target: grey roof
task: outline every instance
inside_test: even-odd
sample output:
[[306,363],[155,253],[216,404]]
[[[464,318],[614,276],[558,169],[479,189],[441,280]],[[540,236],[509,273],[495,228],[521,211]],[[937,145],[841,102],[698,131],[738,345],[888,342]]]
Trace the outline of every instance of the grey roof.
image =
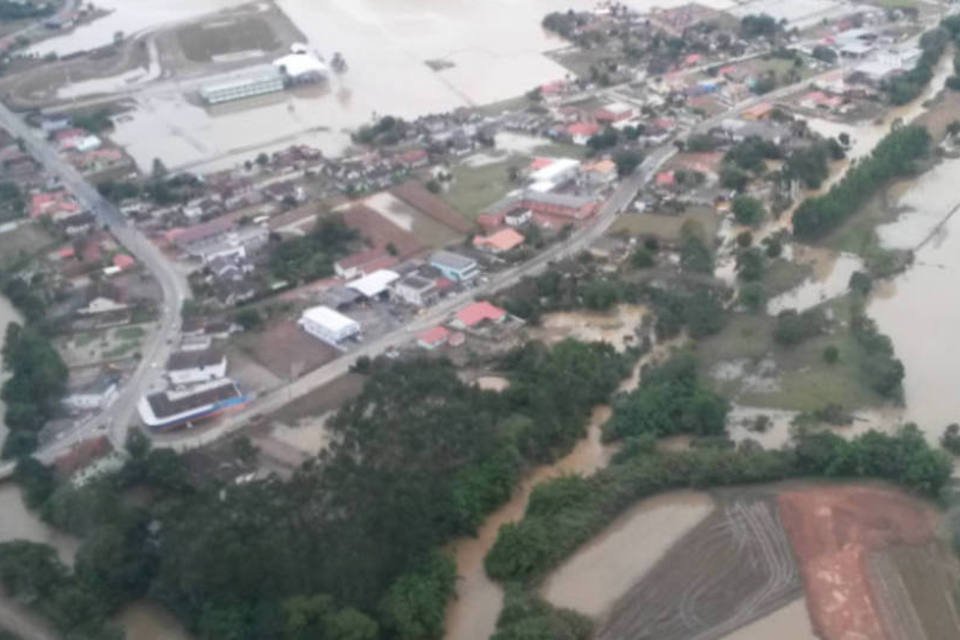
[[432,281],[415,274],[411,274],[402,280],[401,283],[405,286],[420,291],[427,290],[436,284]]
[[470,258],[452,252],[440,250],[433,253],[430,258],[431,264],[438,264],[450,269],[457,270],[463,270],[476,265],[476,261]]
[[220,363],[224,358],[223,354],[211,349],[206,350],[184,351],[173,353],[168,360],[167,367],[167,371],[175,371],[212,366]]

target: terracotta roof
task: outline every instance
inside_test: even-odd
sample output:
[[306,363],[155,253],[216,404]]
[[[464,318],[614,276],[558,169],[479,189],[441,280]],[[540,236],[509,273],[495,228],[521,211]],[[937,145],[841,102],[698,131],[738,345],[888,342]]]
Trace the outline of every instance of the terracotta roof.
[[438,346],[447,341],[450,335],[450,331],[442,326],[437,326],[425,331],[418,335],[418,341],[424,344],[432,346]]
[[525,240],[524,236],[512,228],[506,228],[485,237],[474,237],[474,245],[478,247],[488,247],[498,251],[508,251],[517,247],[523,244]]
[[464,325],[468,327],[472,327],[484,321],[488,320],[498,322],[505,318],[507,314],[505,310],[485,301],[480,301],[467,306],[459,311],[456,316],[459,321]]

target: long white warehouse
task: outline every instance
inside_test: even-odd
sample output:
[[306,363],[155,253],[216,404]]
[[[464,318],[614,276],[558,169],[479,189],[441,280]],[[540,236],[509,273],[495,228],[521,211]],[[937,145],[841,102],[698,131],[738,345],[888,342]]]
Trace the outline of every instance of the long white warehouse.
[[318,306],[307,309],[303,312],[298,323],[306,332],[323,341],[334,346],[339,347],[345,340],[357,336],[361,333],[361,327],[358,322],[326,306]]

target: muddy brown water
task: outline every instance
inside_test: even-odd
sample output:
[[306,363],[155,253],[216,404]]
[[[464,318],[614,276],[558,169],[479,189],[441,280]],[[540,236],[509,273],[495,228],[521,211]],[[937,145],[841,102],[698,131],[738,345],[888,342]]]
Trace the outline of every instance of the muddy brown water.
[[801,598],[782,608],[724,637],[723,640],[770,640],[774,638],[778,640],[818,640],[813,630],[807,609],[805,600]]
[[541,591],[546,600],[557,606],[572,609],[591,617],[599,617],[664,555],[672,545],[708,515],[714,508],[713,500],[706,493],[690,491],[678,491],[655,496],[640,502],[573,555],[547,578]]
[[960,420],[960,403],[957,399],[957,381],[960,377],[960,313],[960,297],[957,293],[957,283],[960,276],[960,216],[954,216],[939,226],[944,219],[960,202],[956,186],[960,178],[960,160],[948,160],[922,176],[904,193],[898,204],[911,208],[894,222],[879,229],[884,245],[901,248],[913,248],[929,237],[929,241],[915,253],[915,263],[909,270],[894,279],[892,293],[872,299],[867,311],[877,322],[880,330],[893,340],[895,351],[905,366],[903,418],[916,423],[935,441],[946,425]]
[[[488,517],[478,530],[476,537],[459,539],[448,547],[456,559],[458,577],[455,599],[448,605],[445,624],[445,639],[450,640],[487,640],[495,631],[497,618],[502,607],[503,597],[502,588],[485,574],[483,559],[495,542],[500,527],[504,524],[521,520],[533,488],[541,482],[567,474],[589,475],[607,466],[616,449],[602,442],[602,426],[610,417],[612,410],[607,404],[594,408],[588,425],[587,436],[578,443],[570,454],[553,464],[538,467],[521,482],[510,501]],[[652,360],[662,358],[672,345],[664,344],[657,347],[637,364],[632,373],[621,385],[620,390],[631,391],[639,382],[642,365]]]

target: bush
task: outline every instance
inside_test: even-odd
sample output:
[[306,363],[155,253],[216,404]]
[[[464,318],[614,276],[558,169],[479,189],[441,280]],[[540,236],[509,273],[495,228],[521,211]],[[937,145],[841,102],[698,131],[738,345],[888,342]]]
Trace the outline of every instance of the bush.
[[641,269],[649,268],[655,266],[655,258],[653,253],[646,248],[640,248],[635,250],[631,257],[631,263],[634,268]]
[[831,365],[837,363],[839,360],[839,350],[835,345],[830,345],[825,347],[822,355],[824,362]]
[[766,304],[767,298],[766,292],[762,284],[758,282],[749,282],[741,285],[739,296],[739,301],[750,313],[758,313],[764,310]]
[[764,218],[766,214],[765,210],[761,202],[757,199],[750,196],[742,195],[737,195],[732,202],[732,211],[737,222],[744,225],[753,226],[757,226]]
[[793,346],[823,333],[826,327],[826,319],[822,311],[818,309],[813,309],[800,313],[793,309],[783,311],[778,315],[774,331],[774,340],[779,344],[786,346]]

